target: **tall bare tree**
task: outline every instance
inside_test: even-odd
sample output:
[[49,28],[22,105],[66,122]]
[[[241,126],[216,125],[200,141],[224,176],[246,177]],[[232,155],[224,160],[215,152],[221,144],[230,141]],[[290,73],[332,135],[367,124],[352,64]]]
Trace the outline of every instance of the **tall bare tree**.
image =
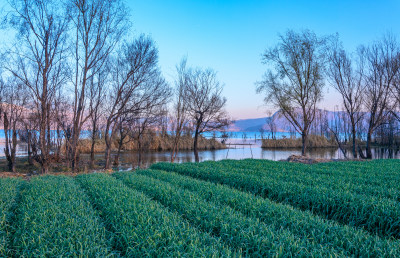
[[69,5],[70,9],[70,18],[73,23],[72,31],[74,32],[75,41],[73,45],[73,54],[75,61],[75,67],[73,83],[74,87],[72,133],[69,143],[70,150],[69,157],[70,165],[74,171],[77,166],[76,162],[78,154],[77,150],[78,146],[78,142],[83,125],[90,116],[90,112],[85,113],[87,106],[87,93],[89,86],[90,80],[100,71],[117,44],[121,40],[123,35],[127,29],[127,16],[126,7],[121,0],[111,0],[107,1],[101,0],[71,0]]
[[280,35],[278,44],[274,47],[267,49],[263,55],[262,59],[264,64],[272,64],[276,71],[268,70],[263,81],[257,84],[257,93],[265,92],[266,96],[265,101],[272,104],[279,109],[285,117],[302,137],[302,155],[305,155],[307,146],[307,138],[310,127],[315,118],[317,104],[322,98],[322,91],[324,84],[324,77],[325,51],[326,39],[317,37],[315,33],[308,30],[297,32],[290,30],[284,35]]
[[36,161],[40,164],[42,173],[47,173],[51,159],[50,155],[51,143],[49,139],[50,129],[50,111],[52,99],[57,89],[65,80],[65,70],[64,63],[66,50],[65,46],[68,21],[65,8],[59,1],[49,0],[11,0],[10,4],[13,10],[10,19],[11,23],[18,31],[17,38],[18,42],[17,49],[11,54],[11,58],[15,61],[13,66],[8,66],[7,69],[25,85],[30,91],[39,114],[39,155],[35,156]]
[[93,168],[94,166],[94,160],[95,146],[96,140],[100,139],[100,124],[104,117],[105,116],[101,113],[103,110],[103,106],[102,104],[105,99],[106,88],[105,84],[107,83],[107,74],[108,76],[107,70],[103,70],[105,71],[98,72],[97,75],[92,77],[90,81],[89,100],[89,108],[88,106],[90,117],[90,129],[91,131],[90,136],[91,140],[90,159],[90,167]]
[[356,138],[357,134],[357,126],[362,118],[362,105],[364,89],[363,79],[364,73],[364,60],[358,54],[358,59],[355,63],[337,40],[336,38],[332,43],[329,53],[329,59],[328,74],[331,81],[331,85],[341,94],[343,105],[350,122],[352,138],[352,149],[353,157],[357,158]]
[[361,47],[360,50],[361,55],[365,58],[365,73],[364,78],[365,88],[363,96],[365,108],[368,113],[367,120],[368,125],[367,136],[366,157],[371,160],[372,157],[371,145],[373,133],[377,127],[381,125],[391,113],[395,106],[394,97],[391,90],[395,82],[396,75],[399,73],[400,65],[399,53],[400,53],[398,42],[393,35],[387,34],[381,40],[374,43],[368,47]]
[[144,83],[140,90],[140,94],[136,94],[132,101],[135,106],[128,115],[125,125],[126,124],[131,134],[130,138],[135,140],[137,144],[138,165],[140,168],[142,161],[142,156],[144,149],[145,139],[149,140],[150,137],[155,130],[161,129],[162,121],[167,115],[165,107],[170,99],[171,95],[171,89],[164,79],[162,78],[160,73],[155,73],[154,76]]
[[137,104],[134,100],[142,95],[142,91],[145,87],[147,82],[159,74],[158,61],[158,52],[151,39],[142,35],[130,43],[124,44],[118,52],[118,56],[112,66],[112,80],[106,102],[108,106],[106,111],[105,126],[105,141],[106,145],[105,158],[105,168],[109,169],[111,164],[110,159],[112,145],[112,139],[116,131],[118,123],[118,119],[125,113],[132,113],[137,112]]
[[222,96],[223,87],[217,79],[215,70],[209,69],[191,68],[188,72],[188,82],[185,86],[184,93],[184,104],[186,107],[187,113],[189,118],[193,124],[194,130],[194,141],[193,148],[196,162],[199,162],[198,147],[198,142],[199,136],[206,132],[214,131],[225,127],[231,123],[225,110],[226,98]]
[[179,151],[179,146],[184,127],[188,124],[187,110],[186,103],[184,100],[185,88],[188,84],[189,80],[186,67],[187,59],[183,58],[180,63],[180,65],[176,67],[177,73],[177,79],[175,82],[175,98],[176,98],[174,103],[172,117],[171,117],[173,144],[171,151],[171,162],[174,162]]

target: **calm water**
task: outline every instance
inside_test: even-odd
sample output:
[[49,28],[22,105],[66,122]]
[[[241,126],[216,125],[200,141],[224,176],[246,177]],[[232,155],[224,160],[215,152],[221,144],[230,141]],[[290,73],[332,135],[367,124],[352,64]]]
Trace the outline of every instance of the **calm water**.
[[[225,159],[242,159],[251,158],[258,159],[281,160],[286,159],[291,155],[301,155],[301,149],[261,149],[261,140],[255,140],[255,133],[246,133],[246,136],[235,131],[234,138],[230,138],[228,141],[230,148],[221,150],[211,150],[199,151],[199,155],[200,161],[210,160],[215,161]],[[318,149],[309,149],[307,155],[314,158],[341,159],[344,157],[340,150],[335,148],[322,148]],[[146,167],[156,162],[170,161],[170,151],[153,152],[146,152],[142,154],[142,166]],[[138,152],[123,152],[120,157],[120,163],[119,170],[130,169],[138,166]],[[400,152],[389,150],[386,148],[375,148],[373,151],[373,158],[400,158]],[[177,156],[176,162],[192,162],[196,160],[192,151],[180,151]],[[17,156],[27,156],[27,146],[23,144],[19,144],[17,152]],[[4,158],[4,139],[0,139],[0,158]],[[104,154],[97,154],[98,158],[102,158]],[[88,158],[88,155],[82,155],[83,160],[84,159]]]
[[[216,150],[211,150],[199,151],[199,155],[200,161],[208,161],[206,160],[216,161],[224,159],[244,159],[248,158],[276,160],[275,161],[286,159],[292,155],[301,155],[301,149],[262,149],[260,144],[258,142],[257,144],[244,146],[240,145],[232,145],[230,149]],[[311,149],[307,151],[307,155],[314,158],[339,159],[345,158],[342,153],[338,148],[321,148],[319,149]],[[158,162],[170,162],[170,152],[163,151],[161,152],[148,152],[142,154],[142,166],[147,167],[152,164]],[[138,166],[138,152],[123,152],[120,157],[120,161],[121,165],[117,168],[120,170],[128,170]],[[400,158],[400,151],[394,152],[390,154],[386,148],[377,148],[373,150],[373,158]],[[195,158],[192,151],[182,151],[179,152],[175,161],[179,163],[184,162],[194,162]]]

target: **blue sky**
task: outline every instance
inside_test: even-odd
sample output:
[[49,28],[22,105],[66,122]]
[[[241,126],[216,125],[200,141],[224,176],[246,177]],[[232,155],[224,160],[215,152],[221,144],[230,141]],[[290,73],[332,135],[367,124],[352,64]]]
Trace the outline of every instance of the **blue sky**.
[[[384,33],[389,31],[400,37],[400,1],[256,1],[217,1],[205,0],[201,1],[153,0],[139,1],[127,1],[132,14],[133,29],[135,33],[145,33],[151,35],[158,45],[160,58],[160,65],[167,80],[173,82],[175,74],[175,66],[183,56],[187,55],[189,65],[214,68],[218,73],[218,78],[225,84],[224,93],[228,100],[227,109],[234,119],[263,117],[268,108],[263,105],[263,97],[255,93],[255,82],[261,80],[266,67],[261,64],[261,55],[266,48],[277,43],[277,33],[283,33],[288,29],[310,29],[321,35],[338,33],[346,49],[353,52],[359,44],[368,43],[378,38]],[[331,89],[326,88],[325,98],[319,107],[331,109],[341,101],[339,96]]]
[[[367,44],[378,38],[387,32],[391,32],[400,39],[400,0],[376,1],[291,1],[287,0],[263,1],[256,0],[240,1],[232,1],[222,0],[218,1],[204,0],[200,1],[166,0],[125,0],[131,12],[132,28],[134,36],[143,33],[150,35],[158,45],[160,66],[166,79],[172,84],[176,75],[175,68],[183,56],[187,56],[189,65],[203,67],[209,67],[217,70],[219,80],[225,85],[224,94],[227,99],[227,109],[233,119],[250,118],[256,118],[266,116],[267,110],[274,110],[264,105],[263,96],[255,94],[255,82],[261,80],[266,68],[261,62],[261,55],[267,47],[273,46],[277,43],[278,33],[283,33],[288,29],[311,29],[319,35],[325,35],[338,33],[346,49],[353,52],[359,44]],[[341,97],[332,89],[326,86],[325,93],[325,99],[320,103],[319,107],[331,110],[337,105],[341,103]],[[5,33],[0,38],[2,42],[10,40],[12,33]],[[7,0],[0,0],[0,7],[7,7]]]

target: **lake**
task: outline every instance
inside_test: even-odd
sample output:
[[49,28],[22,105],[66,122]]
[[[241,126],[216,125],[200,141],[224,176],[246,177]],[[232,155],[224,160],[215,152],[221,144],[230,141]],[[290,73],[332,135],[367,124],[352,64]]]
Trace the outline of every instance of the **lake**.
[[[200,161],[210,160],[215,161],[225,159],[242,159],[251,158],[258,159],[281,160],[286,159],[292,155],[301,155],[301,149],[265,149],[261,148],[261,140],[254,139],[261,136],[257,132],[249,133],[233,132],[228,141],[230,148],[219,150],[209,150],[199,151],[199,155]],[[344,157],[340,150],[336,148],[320,148],[318,149],[308,149],[307,155],[314,158],[339,159],[343,159]],[[158,162],[170,161],[170,151],[151,151],[142,154],[142,165],[147,167],[153,163]],[[124,170],[133,168],[138,166],[138,152],[123,152],[120,157],[120,165],[117,169]],[[388,148],[373,148],[373,158],[400,158],[400,152],[386,149]],[[192,151],[180,151],[177,156],[176,162],[194,162],[195,158]],[[27,146],[24,144],[18,144],[17,156],[27,156]],[[4,158],[4,139],[0,139],[0,158]],[[82,159],[89,159],[89,154],[82,154]],[[96,157],[101,159],[104,154],[96,154]],[[211,137],[211,135],[206,136]]]

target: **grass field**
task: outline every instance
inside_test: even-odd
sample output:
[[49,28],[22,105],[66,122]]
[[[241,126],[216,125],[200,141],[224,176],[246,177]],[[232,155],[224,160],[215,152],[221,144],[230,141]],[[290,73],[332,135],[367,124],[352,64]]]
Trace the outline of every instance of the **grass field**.
[[29,181],[7,178],[0,178],[0,257],[137,257],[141,256],[162,257],[273,257],[290,256],[315,257],[400,257],[400,160],[377,160],[366,162],[338,162],[309,165],[261,160],[224,160],[216,162],[188,163],[180,164],[162,163],[154,164],[150,169],[110,174],[83,174],[75,177],[61,176],[43,176],[33,178]]

